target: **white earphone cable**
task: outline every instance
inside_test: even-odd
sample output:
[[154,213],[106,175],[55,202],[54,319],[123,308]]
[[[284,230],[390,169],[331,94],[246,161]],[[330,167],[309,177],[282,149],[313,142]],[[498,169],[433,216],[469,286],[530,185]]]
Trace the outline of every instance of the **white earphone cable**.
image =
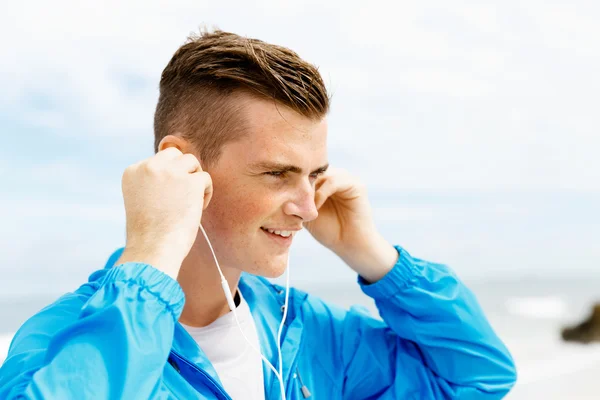
[[277,340],[279,367],[279,373],[275,368],[264,356],[259,349],[257,349],[247,337],[242,329],[237,316],[235,303],[227,281],[223,274],[214,251],[211,243],[202,225],[200,223],[199,227],[203,234],[208,244],[221,278],[221,285],[225,295],[229,307],[233,313],[238,327],[244,338],[253,349],[260,355],[262,359],[274,373],[280,383],[281,395],[282,400],[286,400],[285,391],[282,375],[282,356],[281,351],[280,338],[287,314],[289,291],[289,253],[288,256],[286,274],[286,294],[284,308],[284,313],[281,324],[279,328]]
[[281,336],[284,324],[287,317],[288,308],[289,290],[290,275],[289,260],[289,252],[288,256],[286,272],[286,292],[283,312],[284,312],[280,326],[278,331],[277,342],[278,349],[279,373],[280,376],[283,376],[282,369],[283,363],[282,363],[281,340]]

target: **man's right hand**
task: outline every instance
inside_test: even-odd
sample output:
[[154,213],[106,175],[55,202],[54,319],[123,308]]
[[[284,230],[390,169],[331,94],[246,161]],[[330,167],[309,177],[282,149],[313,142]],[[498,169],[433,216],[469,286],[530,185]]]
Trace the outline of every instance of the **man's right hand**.
[[207,207],[212,196],[212,181],[210,175],[202,170],[200,163],[193,154],[185,154],[172,146],[141,162],[129,166],[124,172],[122,180],[122,187],[126,216],[126,226],[127,232],[125,249],[117,264],[128,262],[139,262],[149,264],[176,279],[182,262],[189,252],[197,236],[203,210]]

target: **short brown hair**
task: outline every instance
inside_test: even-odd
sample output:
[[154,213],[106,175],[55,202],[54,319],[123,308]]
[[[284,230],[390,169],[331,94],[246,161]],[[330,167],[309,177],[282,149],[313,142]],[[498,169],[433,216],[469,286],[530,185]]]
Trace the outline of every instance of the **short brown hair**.
[[329,97],[323,81],[317,68],[303,60],[294,52],[287,48],[244,37],[231,33],[216,30],[191,36],[176,52],[162,73],[160,84],[160,93],[154,119],[154,129],[155,137],[154,148],[157,153],[160,141],[169,134],[179,134],[193,144],[198,151],[203,164],[210,164],[218,160],[221,148],[224,144],[239,137],[243,130],[239,115],[239,104],[234,101],[242,92],[282,104],[308,118],[319,119],[325,116],[329,109]]

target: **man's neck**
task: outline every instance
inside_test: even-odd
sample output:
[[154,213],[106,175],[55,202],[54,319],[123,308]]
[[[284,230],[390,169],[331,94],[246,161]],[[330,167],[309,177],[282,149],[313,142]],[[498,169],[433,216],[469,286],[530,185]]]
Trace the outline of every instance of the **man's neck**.
[[[220,275],[208,246],[203,236],[200,234],[190,252],[182,264],[177,279],[185,294],[185,305],[179,321],[189,326],[201,327],[206,326],[230,311],[222,288]],[[220,265],[234,298],[241,274],[240,270]]]

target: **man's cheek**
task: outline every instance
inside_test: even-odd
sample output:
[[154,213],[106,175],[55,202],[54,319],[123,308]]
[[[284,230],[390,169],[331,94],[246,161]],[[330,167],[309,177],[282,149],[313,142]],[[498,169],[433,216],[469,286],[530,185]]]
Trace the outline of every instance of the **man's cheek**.
[[269,216],[270,212],[269,203],[268,199],[259,198],[255,198],[251,199],[242,197],[237,200],[237,204],[239,208],[240,213],[246,221],[251,221],[255,219],[260,219]]

